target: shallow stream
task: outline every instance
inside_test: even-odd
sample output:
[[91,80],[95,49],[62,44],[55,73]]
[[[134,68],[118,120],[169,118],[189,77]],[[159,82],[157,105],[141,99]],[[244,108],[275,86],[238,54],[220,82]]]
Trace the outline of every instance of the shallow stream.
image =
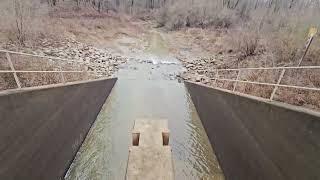
[[223,179],[222,174],[217,161],[193,104],[183,83],[179,83],[175,76],[184,69],[177,60],[170,56],[161,35],[154,32],[150,39],[149,47],[146,49],[144,54],[132,59],[126,64],[122,66],[116,75],[118,81],[100,113],[78,153],[66,176],[66,180],[94,180],[125,179],[125,175],[128,156],[128,148],[131,142],[131,132],[135,120],[141,118],[147,118],[151,120],[163,119],[167,119],[169,123],[170,135],[170,145],[172,149],[175,174],[177,180],[192,179]]

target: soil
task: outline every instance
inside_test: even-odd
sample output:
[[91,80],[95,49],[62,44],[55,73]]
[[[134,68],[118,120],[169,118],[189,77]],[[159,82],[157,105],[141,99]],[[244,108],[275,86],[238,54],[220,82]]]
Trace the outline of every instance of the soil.
[[[181,64],[185,69],[176,73],[167,72],[176,75],[176,78],[195,82],[212,86],[217,86],[229,89],[233,89],[233,84],[229,83],[221,83],[217,84],[213,78],[215,75],[214,69],[219,68],[231,68],[246,67],[275,66],[265,62],[272,62],[272,54],[266,53],[264,49],[258,49],[257,53],[245,59],[239,59],[239,55],[232,45],[228,44],[228,32],[225,30],[193,28],[186,28],[175,31],[169,31],[163,28],[157,28],[156,23],[151,21],[147,21],[123,15],[109,14],[103,14],[94,18],[85,14],[61,14],[59,18],[54,16],[50,17],[48,21],[56,28],[54,33],[49,32],[45,38],[41,37],[26,44],[28,45],[22,48],[10,43],[1,44],[2,48],[18,51],[48,55],[72,59],[78,59],[85,62],[89,58],[96,55],[97,50],[103,57],[109,57],[114,60],[110,63],[108,63],[109,67],[117,67],[131,59],[141,59],[136,62],[146,62],[149,57],[145,57],[144,54],[164,54],[179,60]],[[301,106],[313,107],[320,107],[320,101],[311,99],[320,97],[314,93],[304,92],[296,96],[299,99],[293,100],[290,97],[282,96],[286,98],[281,99],[281,94],[278,94],[278,100]],[[245,86],[240,83],[239,88],[240,92],[268,98],[273,88]],[[278,72],[257,72],[259,73],[250,73],[243,77],[255,80],[267,81],[272,83],[276,81]],[[82,56],[72,53],[65,54],[58,50],[75,49],[78,51],[83,51],[83,46],[87,46],[91,49],[89,55]],[[118,68],[105,69],[109,72],[103,75],[113,76],[118,70]],[[46,54],[47,49],[54,51],[58,49],[57,53]],[[290,76],[286,78],[289,82],[294,82],[295,78]],[[152,42],[157,42],[157,49],[153,49]],[[162,38],[161,43],[152,39]],[[51,42],[50,48],[47,48],[46,42]],[[235,78],[233,74],[228,74],[229,78]],[[262,77],[271,77],[270,73],[272,74],[272,78],[267,79]],[[79,49],[78,44],[83,44]],[[121,57],[119,62],[116,57]],[[293,90],[291,94],[296,93]],[[95,58],[98,60],[100,56]],[[307,79],[308,74],[305,73]]]

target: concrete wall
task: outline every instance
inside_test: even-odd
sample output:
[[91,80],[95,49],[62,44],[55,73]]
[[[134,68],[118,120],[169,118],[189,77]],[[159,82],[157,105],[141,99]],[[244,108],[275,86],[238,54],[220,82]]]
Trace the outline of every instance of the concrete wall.
[[95,120],[106,99],[114,86],[116,79],[106,79],[69,84],[67,85],[58,85],[39,88],[29,88],[25,90],[18,90],[5,92],[0,94],[0,179],[7,180],[40,180],[62,179],[91,126]]
[[259,98],[255,98],[251,96],[237,95],[227,91],[215,89],[186,82],[186,86],[190,93],[199,115],[225,175],[226,179],[245,180],[269,180],[288,179],[293,180],[310,179],[320,179],[320,117],[319,113],[301,109],[297,107],[275,102],[269,102]]

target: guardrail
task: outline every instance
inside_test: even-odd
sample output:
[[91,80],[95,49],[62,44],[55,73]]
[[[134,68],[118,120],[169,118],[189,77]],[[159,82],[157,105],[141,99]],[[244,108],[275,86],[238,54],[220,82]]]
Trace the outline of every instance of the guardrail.
[[[78,61],[67,59],[55,57],[47,56],[36,55],[18,52],[11,51],[5,50],[0,50],[0,53],[4,53],[6,54],[6,58],[11,70],[0,70],[0,74],[5,73],[12,73],[14,77],[15,81],[19,90],[20,89],[22,88],[21,83],[17,74],[18,73],[60,73],[60,78],[62,83],[66,83],[66,79],[65,78],[64,73],[86,73],[87,78],[89,73],[89,72],[93,72],[95,74],[100,73],[104,73],[107,71],[97,71],[96,68],[100,67],[104,67],[106,68],[108,66],[102,66],[101,64],[95,63],[87,63],[80,61]],[[45,71],[41,70],[15,70],[15,68],[12,62],[10,54],[12,54],[30,57],[42,58],[48,60],[57,60],[58,62],[58,66],[59,70],[49,70]],[[79,65],[84,65],[86,68],[83,70],[75,70],[77,71],[71,70],[62,70],[62,66],[61,61],[77,63]],[[88,66],[95,67],[93,71],[88,71],[87,68]]]
[[[243,83],[260,85],[273,86],[274,86],[274,88],[271,95],[269,99],[272,100],[274,99],[274,95],[275,95],[279,87],[292,88],[296,89],[309,90],[316,91],[320,91],[320,88],[316,87],[312,87],[300,86],[291,85],[281,84],[281,82],[285,74],[286,70],[291,69],[320,69],[320,66],[296,66],[294,67],[273,67],[249,68],[245,68],[231,69],[233,68],[227,69],[216,69],[211,72],[215,72],[215,77],[211,79],[216,81],[223,81],[234,82],[233,88],[233,92],[236,92],[237,84],[238,83]],[[241,80],[239,80],[241,73],[249,70],[281,70],[281,72],[276,84],[274,83],[269,83],[253,81]],[[236,79],[219,78],[219,72],[221,72],[222,71],[237,71],[237,75]]]

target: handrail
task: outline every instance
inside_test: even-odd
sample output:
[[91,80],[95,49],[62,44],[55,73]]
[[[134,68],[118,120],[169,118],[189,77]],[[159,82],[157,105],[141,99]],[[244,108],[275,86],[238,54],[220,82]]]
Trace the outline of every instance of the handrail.
[[[274,86],[274,89],[269,99],[273,100],[275,94],[279,86],[280,87],[289,88],[300,89],[305,90],[320,91],[320,88],[316,87],[299,86],[293,85],[281,84],[281,81],[283,78],[285,71],[289,69],[293,69],[297,70],[302,69],[312,69],[312,70],[316,69],[320,69],[320,66],[290,66],[286,67],[258,67],[242,68],[216,69],[208,72],[215,73],[215,77],[211,78],[211,79],[216,81],[214,82],[221,81],[225,81],[234,82],[233,91],[236,92],[237,83],[241,83],[254,84],[259,85]],[[243,73],[243,71],[248,71],[250,70],[281,70],[281,73],[278,79],[276,84],[274,83],[259,82],[255,81],[239,80],[240,78],[240,73]],[[222,71],[237,71],[237,75],[236,79],[220,78],[218,77],[220,76]]]
[[[0,49],[0,53],[4,53],[6,54],[6,58],[10,66],[10,70],[0,70],[0,74],[3,73],[13,73],[15,81],[17,85],[18,89],[21,89],[21,83],[17,74],[18,73],[60,73],[61,82],[66,84],[65,76],[64,78],[64,73],[87,73],[92,72],[96,74],[97,73],[104,73],[108,71],[100,71],[92,70],[94,71],[82,70],[62,70],[62,67],[61,62],[58,62],[57,67],[60,70],[15,70],[13,63],[12,63],[10,54],[15,54],[25,56],[35,57],[39,58],[56,60],[63,61],[80,63],[81,64],[87,66],[89,65],[97,67],[102,67],[101,65],[97,63],[87,63],[80,61],[78,61],[67,59],[55,57],[47,56],[36,55],[18,52],[11,51]],[[103,67],[107,67],[105,66],[107,65],[103,66]]]
[[302,86],[287,85],[281,84],[267,83],[252,81],[237,80],[229,79],[212,78],[213,80],[224,81],[236,82],[252,84],[261,85],[274,86],[290,88],[300,89],[307,90],[320,91],[320,88],[317,88]]
[[85,62],[79,61],[68,59],[56,57],[51,56],[47,56],[37,55],[25,53],[20,52],[16,52],[7,50],[0,49],[0,52],[5,53],[20,55],[27,56],[42,58],[57,60],[72,62],[75,62],[85,64]]
[[248,70],[274,70],[291,69],[320,69],[320,66],[284,66],[282,67],[258,67],[242,68],[231,68],[221,69],[223,68],[219,69],[215,69],[216,72],[216,70],[221,71],[231,71]]
[[82,73],[86,71],[53,71],[55,70],[51,71],[49,70],[47,71],[33,71],[17,70],[14,71],[10,70],[0,70],[0,73]]
[[14,70],[16,71],[8,70],[0,70],[0,73],[79,73],[88,72],[103,73],[108,71],[56,71],[54,70],[50,71],[52,70],[44,71],[33,71],[29,70],[31,71],[25,70]]
[[81,63],[79,64],[86,65],[91,65],[102,67],[101,65],[99,66],[99,63],[87,63],[83,61],[80,61],[68,59],[56,57],[51,56],[47,56],[37,55],[25,53],[12,51],[0,49],[0,53],[6,53],[19,55],[26,56],[41,58],[48,59],[70,62]]

